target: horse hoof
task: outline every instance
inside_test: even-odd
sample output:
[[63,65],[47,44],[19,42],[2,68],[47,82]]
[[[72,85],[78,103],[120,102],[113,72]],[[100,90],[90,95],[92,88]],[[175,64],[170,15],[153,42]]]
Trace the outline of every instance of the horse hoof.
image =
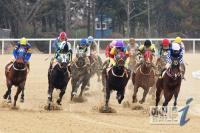
[[142,104],[145,102],[142,100],[140,100],[139,103]]
[[73,92],[72,95],[73,97],[77,95],[77,92]]
[[85,87],[85,91],[88,91],[89,89],[89,87]]
[[7,96],[5,95],[2,97],[5,99],[7,99]]
[[60,100],[57,100],[57,103],[58,105],[62,105]]
[[109,110],[108,106],[104,106],[103,108],[103,112],[107,112]]
[[176,112],[177,111],[177,107],[175,106],[172,108],[173,109],[171,110]]
[[132,103],[137,103],[137,99],[133,99]]
[[7,103],[12,103],[12,101],[10,100],[8,100]]
[[24,99],[20,99],[20,102],[23,103],[24,103]]

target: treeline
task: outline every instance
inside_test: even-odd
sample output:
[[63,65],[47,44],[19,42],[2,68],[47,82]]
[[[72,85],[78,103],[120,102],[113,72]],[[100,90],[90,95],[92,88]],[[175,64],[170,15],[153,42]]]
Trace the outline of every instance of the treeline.
[[120,36],[123,37],[133,36],[138,38],[141,37],[174,37],[176,34],[184,37],[199,37],[200,29],[200,4],[199,0],[0,0],[0,28],[4,28],[11,29],[12,37],[19,37],[23,36],[32,37],[54,37],[61,31],[66,31],[70,37],[82,37],[95,34],[95,17],[100,15],[105,15],[112,18],[112,22],[113,34],[116,34],[116,37]]

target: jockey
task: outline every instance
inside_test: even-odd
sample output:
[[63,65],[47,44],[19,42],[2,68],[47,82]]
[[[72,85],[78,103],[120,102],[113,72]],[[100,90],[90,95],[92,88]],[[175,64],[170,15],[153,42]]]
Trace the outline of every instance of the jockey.
[[113,40],[110,44],[106,46],[105,53],[106,58],[109,59],[111,55],[110,52],[113,47],[115,47],[115,45],[117,41]]
[[179,44],[174,42],[172,43],[172,47],[168,52],[167,59],[167,63],[165,67],[165,69],[168,69],[170,66],[172,62],[173,58],[178,58],[179,59],[181,74],[182,72],[182,76],[184,79],[184,73],[185,69],[184,66],[185,68],[183,60],[182,50]]
[[98,63],[102,64],[101,63],[101,59],[98,55],[98,51],[97,47],[98,49],[98,44],[95,42],[93,37],[91,36],[90,35],[87,39],[87,44],[89,48],[90,46],[91,54],[90,52],[91,56],[89,57],[93,57],[96,61],[97,59]]
[[112,48],[110,52],[110,62],[109,67],[117,65],[116,64],[116,63],[114,59],[115,55],[119,54],[117,53],[120,52],[124,52],[126,56],[125,64],[125,68],[128,69],[128,66],[130,59],[128,51],[125,49],[124,42],[122,41],[117,41],[115,45],[116,46]]
[[[138,49],[137,58],[138,62],[135,67],[134,72],[136,71],[136,70],[142,63],[144,61],[143,56],[146,50],[149,49],[152,53],[154,59],[155,53],[155,45],[151,43],[151,41],[150,40],[146,40],[142,46],[141,44],[139,48]],[[154,67],[153,63],[152,66]]]
[[91,52],[96,54],[97,52],[97,43],[95,42],[93,37],[91,36],[90,35],[87,39],[87,43],[88,47],[90,47]]
[[138,50],[138,46],[139,47],[137,43],[135,43],[135,39],[134,38],[130,38],[129,40],[129,44],[127,45],[127,49],[131,56],[134,56],[135,55],[137,50]]
[[186,53],[185,52],[185,47],[183,41],[182,43],[182,38],[180,37],[176,37],[174,42],[179,44],[181,49],[182,49],[182,54]]
[[163,39],[162,42],[162,44],[160,44],[160,48],[158,50],[158,58],[160,58],[163,54],[163,52],[168,52],[169,48],[170,50],[171,45],[169,40],[167,39]]
[[[85,60],[87,65],[90,65],[90,58],[89,60],[90,52],[90,48],[88,44],[87,39],[83,38],[82,38],[79,45],[77,46],[76,51],[76,58],[78,56],[79,50],[83,50],[83,52],[84,52],[86,56]],[[76,59],[75,60],[76,62]]]
[[[68,41],[67,43],[67,36],[65,32],[61,32],[59,35],[59,37],[54,41],[53,46],[55,46],[56,50],[55,56],[53,57],[50,63],[50,69],[51,69],[54,62],[55,64],[58,60],[58,56],[59,58],[60,53],[64,48],[68,47],[68,52],[66,52],[71,54],[70,58],[71,56],[70,63],[72,59],[72,52],[71,45]],[[66,45],[68,46],[65,46]]]
[[28,72],[30,69],[30,65],[29,61],[31,57],[32,53],[31,52],[31,46],[27,41],[25,37],[21,38],[20,42],[18,42],[17,41],[16,46],[13,51],[13,58],[11,62],[6,66],[8,66],[14,62],[17,57],[18,50],[22,47],[25,48],[26,54],[24,60],[26,64],[27,62]]
[[110,44],[106,46],[105,52],[106,60],[103,65],[103,68],[107,68],[110,63],[110,59],[111,57],[114,58],[110,53],[111,50],[114,46],[115,48],[115,45],[117,41],[113,40]]

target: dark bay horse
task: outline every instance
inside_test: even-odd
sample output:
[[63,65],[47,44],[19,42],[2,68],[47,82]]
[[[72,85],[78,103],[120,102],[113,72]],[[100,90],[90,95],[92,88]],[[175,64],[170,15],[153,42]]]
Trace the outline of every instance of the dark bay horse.
[[110,95],[113,90],[117,91],[117,94],[116,99],[117,99],[119,104],[121,104],[122,100],[124,99],[125,89],[126,86],[130,77],[131,73],[132,72],[124,67],[125,61],[125,54],[121,53],[119,53],[119,57],[118,55],[116,59],[115,58],[116,62],[116,66],[114,66],[108,70],[104,69],[102,73],[102,77],[103,75],[106,76],[101,78],[105,80],[105,82],[103,82],[103,86],[105,87],[104,95],[105,100],[105,104],[103,108],[104,111],[108,111],[109,109],[108,102],[109,104]]
[[156,105],[157,107],[159,102],[161,95],[160,97],[162,91],[164,92],[164,96],[165,100],[163,104],[164,108],[165,107],[167,106],[169,102],[172,99],[173,95],[175,99],[174,104],[174,108],[177,104],[177,98],[180,90],[181,84],[182,79],[181,74],[179,60],[178,58],[174,58],[173,60],[172,58],[172,63],[170,67],[163,73],[163,78],[157,80],[156,87],[157,87],[156,94]]
[[71,57],[70,57],[71,55],[69,54],[63,53],[58,56],[60,57],[58,61],[55,65],[54,65],[52,69],[49,68],[48,73],[48,85],[49,83],[48,90],[48,110],[50,110],[50,108],[52,100],[52,96],[54,88],[55,88],[60,90],[59,98],[57,100],[57,104],[60,105],[61,105],[62,98],[65,93],[67,85],[70,79],[70,78],[69,61]]
[[153,60],[152,54],[150,50],[146,50],[146,52],[144,54],[144,62],[137,68],[136,73],[132,73],[132,80],[134,87],[134,93],[132,98],[133,102],[132,100],[133,103],[137,102],[137,96],[138,88],[140,87],[144,89],[143,96],[143,97],[139,102],[140,104],[141,102],[141,104],[145,102],[146,96],[148,93],[151,86],[152,88],[155,82],[155,75],[152,65],[152,58]]
[[[103,65],[101,58],[98,56],[96,56],[92,54],[89,56],[90,62],[90,79],[96,74],[97,74],[97,79],[98,77],[97,81],[100,82],[101,80]],[[90,86],[90,81],[89,81],[87,85],[85,90],[89,90]]]
[[90,76],[90,63],[88,62],[87,64],[86,59],[87,58],[85,53],[83,52],[85,51],[79,50],[79,51],[76,56],[78,57],[73,61],[71,69],[72,69],[72,76],[71,81],[72,87],[71,96],[71,100],[73,100],[73,97],[77,95],[77,93],[79,86],[81,86],[81,90],[79,96],[80,97],[82,97],[83,91],[85,90],[86,86],[89,82],[91,74]]
[[25,49],[23,47],[18,50],[16,59],[13,64],[7,64],[5,68],[5,74],[6,78],[7,90],[3,97],[4,99],[8,99],[11,103],[11,89],[13,85],[17,87],[17,89],[16,93],[14,97],[14,107],[16,106],[16,102],[18,98],[18,96],[22,91],[21,98],[21,102],[25,101],[24,100],[24,89],[27,76],[28,71],[27,69],[27,65],[24,60],[26,53]]

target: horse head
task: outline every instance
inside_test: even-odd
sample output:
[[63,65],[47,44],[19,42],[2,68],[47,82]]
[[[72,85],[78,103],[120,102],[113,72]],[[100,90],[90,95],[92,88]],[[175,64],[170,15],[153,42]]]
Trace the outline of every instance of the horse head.
[[25,69],[26,65],[24,60],[26,55],[26,53],[25,48],[21,47],[23,48],[19,48],[19,50],[17,52],[16,59],[14,63],[13,62],[13,66],[16,70],[20,70]]
[[179,60],[181,59],[177,58],[172,58],[172,63],[169,69],[168,70],[168,75],[170,75],[170,77],[174,78],[175,80],[176,78],[181,76],[180,65]]
[[59,59],[59,65],[61,70],[65,72],[67,71],[70,58],[70,54],[66,53],[68,54],[64,53],[61,53],[59,56],[58,61]]
[[116,66],[120,67],[124,67],[126,58],[126,56],[124,52],[120,52],[115,56],[115,60],[117,65]]
[[86,53],[85,54],[84,49],[79,49],[76,55],[77,59],[76,64],[77,67],[81,68],[85,66],[86,62],[85,63]]
[[151,51],[149,49],[145,51],[144,56],[144,62],[146,66],[146,67],[150,67],[152,63],[153,57]]

